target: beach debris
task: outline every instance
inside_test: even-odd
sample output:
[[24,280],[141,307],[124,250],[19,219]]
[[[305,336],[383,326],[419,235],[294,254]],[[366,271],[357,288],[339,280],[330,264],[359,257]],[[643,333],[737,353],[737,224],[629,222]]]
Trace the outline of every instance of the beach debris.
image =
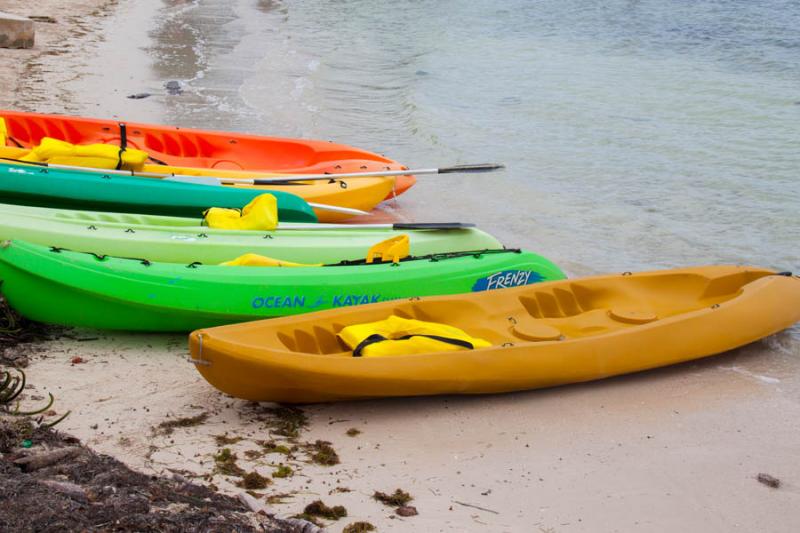
[[362,521],[358,521],[360,522],[355,522],[348,525],[343,529],[342,533],[365,533],[375,531],[376,527],[372,524],[368,522]]
[[154,431],[155,435],[171,435],[176,428],[182,428],[198,426],[206,422],[209,417],[209,412],[204,412],[194,416],[168,420],[160,423]]
[[495,514],[501,514],[497,511],[493,510],[483,507],[468,503],[457,501],[454,500],[453,503],[466,507],[468,507]]
[[308,418],[300,408],[280,406],[282,407],[270,408],[263,409],[266,414],[271,415],[271,418],[264,420],[272,433],[290,439],[294,439],[298,437],[301,430],[308,426]]
[[292,520],[298,520],[312,525],[318,529],[313,531],[318,531],[325,526],[320,520],[313,516],[304,513],[300,513],[295,515],[290,518]]
[[238,456],[232,452],[230,448],[223,448],[221,451],[214,455],[215,469],[216,472],[224,475],[241,477],[245,476],[245,472],[237,463]]
[[286,455],[291,455],[292,449],[285,445],[278,444],[273,440],[266,441],[260,440],[255,442],[264,449],[264,453],[278,453]]
[[180,82],[175,80],[172,80],[165,83],[165,87],[168,94],[173,95],[179,95],[183,93],[182,86]]
[[415,516],[419,514],[415,506],[400,506],[395,510],[396,514],[400,516],[405,517]]
[[82,453],[81,447],[66,447],[50,451],[26,456],[15,460],[14,464],[19,467],[25,472],[32,472],[58,463],[64,460],[73,458]]
[[286,500],[290,499],[294,497],[294,493],[275,493],[277,494],[272,494],[266,497],[266,501],[271,504],[279,504],[286,503]]
[[262,503],[256,498],[246,492],[242,492],[237,495],[240,501],[248,507],[251,511],[255,512],[259,512],[268,513],[268,507]]
[[86,361],[83,357],[79,356],[75,356],[71,358],[70,362],[72,366],[79,364],[85,363]]
[[326,533],[324,527],[317,522],[301,518],[294,517],[280,520],[290,529],[274,530],[268,530],[267,533],[281,533],[285,531],[289,531],[293,533]]
[[217,445],[222,446],[228,445],[235,444],[243,440],[243,437],[233,436],[229,437],[227,433],[221,435],[216,435],[215,438]]
[[71,482],[52,480],[43,480],[41,483],[51,489],[64,495],[73,500],[83,503],[89,503],[89,497],[85,489],[77,484]]
[[31,15],[27,18],[35,22],[53,24],[57,23],[56,19],[50,16],[42,15]]
[[149,97],[153,94],[145,92],[141,92],[143,93],[138,93],[132,94],[127,96],[128,99],[144,99]]
[[373,495],[373,499],[382,503],[385,505],[395,507],[402,507],[407,505],[413,498],[409,493],[398,488],[391,494],[375,491]]
[[24,49],[33,48],[35,37],[35,30],[33,21],[29,18],[15,15],[0,11],[0,48]]
[[281,464],[277,468],[272,474],[272,478],[285,478],[289,477],[293,474],[293,470],[290,466]]
[[[10,404],[19,397],[25,388],[26,384],[26,374],[20,369],[15,369],[19,375],[13,376],[11,372],[6,370],[0,371],[0,413],[16,416],[30,416],[45,413],[46,415],[55,414],[55,412],[47,412],[54,403],[54,396],[48,392],[48,402],[42,407],[29,411],[19,411],[19,400],[16,406],[13,410],[9,409]],[[60,422],[70,414],[69,411],[57,419],[44,425],[51,427],[54,426]],[[39,418],[37,423],[42,424],[43,418]]]
[[355,428],[351,428],[347,430],[346,435],[351,437],[355,437],[362,433],[359,429]]
[[757,481],[771,488],[778,489],[781,485],[781,480],[775,477],[765,473],[759,473],[756,477]]
[[347,516],[347,511],[344,506],[338,505],[331,507],[320,500],[315,500],[304,508],[303,514],[335,521]]
[[[274,532],[319,530],[305,529],[296,521],[282,520],[266,512],[263,502],[254,515],[242,500],[216,493],[207,487],[190,482],[136,472],[110,456],[96,454],[73,437],[35,424],[31,418],[12,418],[0,416],[0,498],[2,502],[3,530],[14,531],[168,531],[269,531]],[[36,444],[32,450],[20,450],[15,447],[22,439],[32,439]]]
[[312,444],[306,444],[306,451],[310,454],[310,458],[313,463],[325,466],[332,466],[340,463],[339,457],[329,441],[317,440]]
[[[0,293],[0,363],[19,368],[28,366],[28,345],[41,341],[51,340],[61,335],[67,328],[46,325],[28,320],[21,317],[10,307],[4,297]],[[19,349],[25,344],[26,349]],[[0,282],[0,289],[3,283]]]
[[266,488],[271,482],[271,480],[261,475],[256,471],[252,471],[243,475],[241,481],[237,483],[237,486],[250,490],[257,490]]

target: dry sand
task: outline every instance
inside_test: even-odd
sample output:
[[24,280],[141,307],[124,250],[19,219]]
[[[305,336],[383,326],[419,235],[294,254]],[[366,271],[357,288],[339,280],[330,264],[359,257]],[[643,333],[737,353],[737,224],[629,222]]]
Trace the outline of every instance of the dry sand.
[[[329,440],[342,460],[335,467],[307,463],[308,455],[299,449],[291,458],[275,452],[247,461],[245,451],[264,452],[256,441],[274,439],[279,444],[293,445],[286,438],[271,433],[273,417],[268,408],[225,397],[206,384],[188,361],[184,335],[135,335],[74,331],[69,338],[47,343],[28,369],[33,394],[54,393],[57,412],[73,411],[60,426],[94,448],[145,472],[193,474],[231,494],[242,490],[234,485],[238,478],[215,473],[214,455],[227,446],[238,455],[240,467],[269,477],[281,463],[293,467],[294,476],[276,479],[261,495],[290,494],[282,504],[269,504],[280,514],[295,514],[314,499],[347,507],[349,517],[329,524],[333,532],[356,520],[367,520],[383,531],[787,531],[800,531],[800,355],[783,334],[718,358],[596,383],[535,392],[470,398],[450,397],[359,402],[305,407],[310,423],[295,440],[300,443]],[[68,81],[87,59],[79,55],[104,37],[90,30],[111,24],[88,14],[114,2],[49,0],[27,8],[28,2],[13,0],[2,8],[22,14],[70,12],[53,25],[40,25],[36,51],[2,51],[2,104],[24,109],[54,111],[74,105],[76,97],[42,79],[42,71]],[[398,487],[412,494],[419,516],[403,518],[370,497],[375,490],[390,492]],[[204,423],[164,434],[159,423],[209,413]],[[137,115],[157,108],[148,101],[119,102],[118,111]],[[755,481],[761,471],[782,479],[777,490]],[[88,102],[94,95],[85,92],[79,97]],[[350,427],[362,432],[348,437]]]

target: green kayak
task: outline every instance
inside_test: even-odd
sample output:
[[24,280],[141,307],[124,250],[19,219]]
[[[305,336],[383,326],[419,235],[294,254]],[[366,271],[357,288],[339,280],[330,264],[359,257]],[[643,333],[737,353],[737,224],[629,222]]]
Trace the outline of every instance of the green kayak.
[[145,259],[125,259],[70,251],[17,241],[0,242],[0,278],[3,292],[11,306],[30,319],[49,323],[107,329],[158,331],[181,331],[250,320],[298,314],[319,310],[412,297],[490,290],[565,278],[561,270],[548,260],[532,253],[515,250],[489,250],[436,255],[406,259],[397,264],[388,263],[368,264],[361,262],[312,267],[244,267],[151,262]]
[[360,228],[356,225],[333,227],[322,224],[293,223],[273,231],[220,230],[202,226],[201,218],[191,218],[65,210],[0,204],[0,240],[17,239],[36,244],[121,257],[144,257],[157,262],[215,264],[227,261],[247,253],[254,253],[292,262],[309,263],[330,263],[364,258],[369,248],[379,242],[401,233],[409,235],[411,255],[418,255],[503,247],[493,236],[474,228],[440,230],[394,230],[390,228]]
[[[210,207],[242,208],[254,198],[266,191],[242,188],[214,186],[154,179],[22,165],[0,164],[0,202],[10,204],[90,210],[182,216],[199,216]],[[298,196],[280,191],[268,191],[278,199],[279,220],[289,222],[316,222],[317,218],[309,204]]]

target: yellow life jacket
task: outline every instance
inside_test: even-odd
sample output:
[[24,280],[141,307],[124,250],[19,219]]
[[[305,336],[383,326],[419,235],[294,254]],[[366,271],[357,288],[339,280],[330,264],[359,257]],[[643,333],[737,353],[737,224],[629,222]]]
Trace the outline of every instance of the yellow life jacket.
[[255,198],[240,211],[236,209],[218,208],[210,208],[204,214],[205,223],[211,228],[237,230],[274,230],[278,225],[278,216],[277,201],[274,195],[268,194],[262,194]]
[[127,148],[106,144],[78,145],[56,139],[45,137],[38,146],[34,148],[26,155],[18,159],[21,161],[36,162],[104,169],[121,169],[137,171],[142,169],[148,157],[147,152],[131,148]]
[[348,326],[341,330],[338,335],[346,345],[352,349],[354,357],[380,357],[398,355],[408,355],[435,352],[467,350],[492,346],[483,339],[470,336],[462,330],[445,324],[403,318],[392,315],[385,320],[369,323]]
[[233,260],[219,264],[222,266],[238,266],[261,267],[299,267],[322,266],[321,264],[304,264],[285,261],[251,253],[247,253]]

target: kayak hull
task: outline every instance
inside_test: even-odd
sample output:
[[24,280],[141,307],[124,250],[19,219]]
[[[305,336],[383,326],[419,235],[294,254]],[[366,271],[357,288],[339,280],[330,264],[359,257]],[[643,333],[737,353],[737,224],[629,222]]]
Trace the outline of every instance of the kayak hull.
[[[198,217],[210,207],[242,208],[264,191],[231,187],[219,187],[79,171],[52,169],[26,165],[12,165],[0,163],[0,202],[10,204],[83,210]],[[307,202],[295,195],[279,191],[270,191],[277,197],[279,220],[289,222],[317,222],[317,217]]]
[[[400,396],[497,393],[540,388],[588,381],[665,366],[717,354],[744,345],[780,331],[800,320],[800,279],[757,268],[720,266],[564,280],[496,291],[398,301],[196,331],[190,335],[191,354],[199,372],[215,387],[232,396],[254,401],[304,403]],[[389,357],[354,358],[334,335],[346,326],[382,320],[391,315],[449,324],[492,343],[492,348]]]
[[411,256],[470,250],[503,248],[493,236],[474,228],[451,230],[422,230],[360,229],[357,225],[335,229],[324,229],[315,224],[300,225],[306,229],[263,231],[224,230],[202,226],[200,218],[189,218],[100,212],[64,210],[0,204],[0,241],[14,239],[41,245],[121,257],[146,257],[152,261],[188,264],[192,263],[219,264],[250,252],[297,263],[331,263],[365,258],[369,248],[378,242],[400,234],[409,234]]
[[404,261],[399,264],[344,265],[317,267],[241,267],[160,263],[143,259],[125,259],[49,248],[20,241],[6,241],[0,248],[0,281],[9,304],[29,319],[48,323],[106,329],[153,331],[186,331],[201,327],[305,313],[316,310],[402,298],[485,289],[487,278],[506,272],[518,272],[517,283],[531,283],[542,280],[563,278],[563,273],[549,261],[533,253],[499,250]]
[[[192,167],[214,171],[254,171],[296,174],[347,173],[405,169],[401,164],[380,155],[354,147],[326,141],[273,137],[130,122],[125,122],[127,146],[148,152],[152,158],[172,166]],[[30,148],[38,145],[45,136],[77,144],[91,144],[98,143],[120,145],[120,121],[81,117],[0,110],[0,117],[6,121],[9,137],[8,146]],[[394,194],[401,194],[416,182],[412,175],[396,180]]]

